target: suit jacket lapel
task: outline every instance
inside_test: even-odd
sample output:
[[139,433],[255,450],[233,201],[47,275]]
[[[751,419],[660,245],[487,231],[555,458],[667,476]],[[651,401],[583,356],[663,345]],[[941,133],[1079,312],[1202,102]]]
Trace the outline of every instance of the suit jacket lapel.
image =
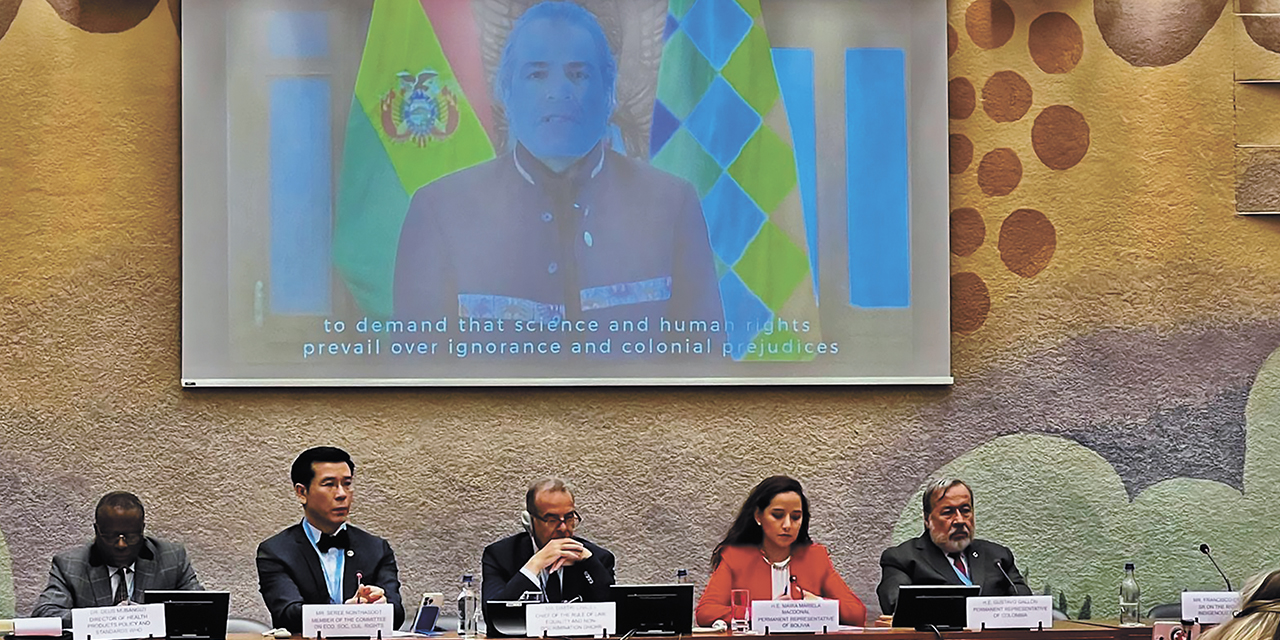
[[112,602],[114,596],[114,592],[111,587],[110,569],[106,564],[89,565],[89,576],[94,602],[99,606],[110,606],[117,603]]
[[345,556],[343,564],[343,581],[341,589],[344,602],[354,596],[357,588],[358,582],[355,575],[366,553],[362,545],[364,539],[353,526],[348,523],[346,529],[348,533],[349,547],[345,551]]
[[987,571],[987,560],[985,555],[979,553],[975,546],[971,543],[969,547],[965,550],[966,557],[970,571],[970,579],[974,585],[983,585],[986,579]]
[[[312,580],[312,589],[323,596],[323,602],[327,604],[329,600],[327,584],[316,551],[312,546],[301,524],[295,525],[294,535],[295,541],[298,545],[298,553],[309,570]],[[304,600],[307,595],[304,593]]]
[[158,581],[157,575],[160,569],[160,560],[158,550],[152,543],[151,539],[147,538],[143,541],[143,546],[134,564],[134,582],[131,597],[132,602],[144,603],[143,597],[146,590],[151,589]]
[[918,544],[930,566],[949,584],[959,585],[963,584],[959,577],[955,574],[955,569],[941,549],[936,546],[926,531],[919,539]]

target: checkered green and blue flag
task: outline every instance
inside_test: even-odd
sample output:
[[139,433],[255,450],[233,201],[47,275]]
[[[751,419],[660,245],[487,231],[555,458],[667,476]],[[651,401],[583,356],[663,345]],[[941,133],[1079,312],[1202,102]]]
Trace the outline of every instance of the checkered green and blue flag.
[[691,181],[699,193],[714,252],[730,342],[735,360],[811,360],[803,349],[784,349],[781,345],[821,341],[817,304],[811,272],[794,147],[758,0],[670,0],[651,132],[650,151],[652,165]]

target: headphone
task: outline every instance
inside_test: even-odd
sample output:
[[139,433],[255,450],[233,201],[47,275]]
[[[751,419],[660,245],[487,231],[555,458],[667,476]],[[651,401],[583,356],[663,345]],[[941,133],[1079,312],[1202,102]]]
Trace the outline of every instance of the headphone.
[[532,537],[534,536],[533,530],[532,517],[528,510],[521,510],[519,513],[519,522],[522,528]]

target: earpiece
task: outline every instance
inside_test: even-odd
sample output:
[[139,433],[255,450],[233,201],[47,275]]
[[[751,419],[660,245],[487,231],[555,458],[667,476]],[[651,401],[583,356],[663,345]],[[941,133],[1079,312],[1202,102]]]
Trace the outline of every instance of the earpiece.
[[519,521],[523,529],[532,536],[533,535],[532,526],[532,517],[528,510],[522,510],[519,515]]
[[716,620],[712,623],[711,628],[714,631],[718,632],[725,631],[728,625],[724,620],[720,619],[721,620]]

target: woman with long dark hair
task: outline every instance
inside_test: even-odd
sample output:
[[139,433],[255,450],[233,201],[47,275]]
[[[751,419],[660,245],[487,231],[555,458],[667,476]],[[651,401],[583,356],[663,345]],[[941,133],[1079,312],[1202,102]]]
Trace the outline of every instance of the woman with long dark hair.
[[799,482],[787,476],[773,476],[760,482],[747,497],[724,539],[717,545],[712,555],[712,575],[695,611],[698,625],[709,625],[718,620],[728,620],[731,613],[731,590],[748,589],[752,600],[834,599],[839,601],[840,624],[861,626],[865,624],[866,608],[836,572],[825,547],[814,543],[809,535],[809,503]]

